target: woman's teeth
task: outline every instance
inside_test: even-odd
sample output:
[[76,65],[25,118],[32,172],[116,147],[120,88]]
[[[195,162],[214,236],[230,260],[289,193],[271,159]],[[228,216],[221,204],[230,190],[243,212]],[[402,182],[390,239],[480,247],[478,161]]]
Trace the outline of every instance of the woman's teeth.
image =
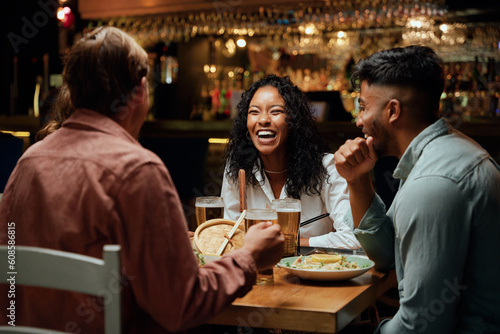
[[259,138],[272,138],[276,136],[276,134],[272,131],[259,131],[257,135],[258,135]]

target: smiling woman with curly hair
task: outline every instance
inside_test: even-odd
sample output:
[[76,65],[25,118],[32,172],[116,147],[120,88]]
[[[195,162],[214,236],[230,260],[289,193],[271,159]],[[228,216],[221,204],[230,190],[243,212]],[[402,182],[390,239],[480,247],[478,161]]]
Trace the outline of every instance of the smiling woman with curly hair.
[[330,216],[300,228],[302,246],[345,248],[358,249],[360,245],[353,233],[351,220],[346,215],[350,210],[346,181],[338,175],[333,162],[333,154],[329,153],[329,145],[320,135],[307,98],[303,92],[291,82],[289,78],[270,75],[253,84],[243,95],[237,107],[237,115],[234,122],[225,156],[226,163],[221,194],[224,200],[225,210],[225,218],[236,220],[239,216],[238,175],[240,169],[245,170],[247,189],[247,208],[264,208],[270,205],[273,199],[290,197],[301,200],[301,222],[322,214],[328,212]]

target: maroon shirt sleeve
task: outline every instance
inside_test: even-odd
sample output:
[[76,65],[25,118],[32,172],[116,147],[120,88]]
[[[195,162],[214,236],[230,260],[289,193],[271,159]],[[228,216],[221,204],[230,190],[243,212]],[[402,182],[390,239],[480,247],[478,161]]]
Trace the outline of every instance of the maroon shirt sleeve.
[[193,252],[192,246],[187,234],[187,224],[176,189],[166,168],[161,165],[148,163],[139,167],[125,179],[117,191],[115,207],[111,212],[109,234],[115,234],[122,247],[122,263],[123,273],[129,277],[132,290],[139,306],[157,322],[170,331],[178,331],[204,322],[227,306],[237,297],[242,296],[250,290],[255,282],[256,266],[249,252],[242,250],[234,251],[221,259],[210,263],[200,269]]

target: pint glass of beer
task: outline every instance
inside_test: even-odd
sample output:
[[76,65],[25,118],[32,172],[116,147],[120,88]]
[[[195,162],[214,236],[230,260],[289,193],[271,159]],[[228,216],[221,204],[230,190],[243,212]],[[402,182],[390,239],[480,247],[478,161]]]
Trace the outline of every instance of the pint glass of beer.
[[297,243],[300,220],[301,208],[301,203],[299,199],[286,198],[284,199],[276,199],[272,201],[271,208],[277,211],[278,223],[281,227],[281,232],[285,236],[284,257],[297,255]]
[[[257,224],[261,222],[270,221],[274,224],[277,224],[278,218],[276,211],[272,209],[247,209],[245,217],[245,232],[253,225]],[[273,270],[271,267],[270,269],[260,270],[257,273],[257,278],[256,285],[265,285],[273,283]]]
[[197,225],[200,225],[210,219],[223,218],[224,212],[224,205],[222,197],[210,196],[205,197],[200,197],[196,198],[195,204]]

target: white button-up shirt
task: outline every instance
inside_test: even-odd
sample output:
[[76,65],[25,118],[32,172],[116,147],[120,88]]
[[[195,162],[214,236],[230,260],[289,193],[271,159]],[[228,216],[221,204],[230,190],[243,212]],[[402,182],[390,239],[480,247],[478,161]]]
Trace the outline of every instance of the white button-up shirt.
[[[362,248],[353,232],[352,220],[346,218],[346,213],[350,213],[350,207],[346,181],[338,173],[334,164],[334,154],[325,154],[323,162],[328,174],[328,180],[325,180],[320,194],[310,195],[302,194],[300,198],[301,204],[301,222],[305,221],[327,212],[331,215],[300,228],[300,237],[309,238],[310,247],[323,247],[357,249]],[[253,172],[259,182],[257,186],[247,187],[247,209],[253,209],[271,207],[271,201],[275,198],[269,181],[265,175],[263,179],[257,166]],[[226,219],[236,220],[240,217],[238,183],[231,180],[227,177],[227,173],[224,173],[221,195],[224,201]],[[280,194],[280,199],[288,197],[284,186]]]

